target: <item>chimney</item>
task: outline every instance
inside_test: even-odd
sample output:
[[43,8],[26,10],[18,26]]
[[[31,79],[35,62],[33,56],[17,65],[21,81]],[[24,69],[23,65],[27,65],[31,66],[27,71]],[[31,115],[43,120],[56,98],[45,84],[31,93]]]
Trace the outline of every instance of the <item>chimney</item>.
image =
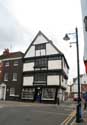
[[3,55],[9,55],[9,49],[8,48],[3,51]]

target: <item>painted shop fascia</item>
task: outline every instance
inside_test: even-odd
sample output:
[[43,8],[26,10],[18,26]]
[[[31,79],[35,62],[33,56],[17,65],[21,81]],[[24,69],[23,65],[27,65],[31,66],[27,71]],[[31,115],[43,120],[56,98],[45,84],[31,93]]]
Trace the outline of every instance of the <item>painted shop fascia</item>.
[[26,51],[24,55],[23,62],[23,82],[22,97],[21,95],[22,100],[31,101],[45,102],[56,103],[59,101],[61,102],[62,101],[65,99],[65,91],[67,86],[68,74],[69,67],[66,59],[63,53],[54,45],[52,41],[47,38],[40,30]]

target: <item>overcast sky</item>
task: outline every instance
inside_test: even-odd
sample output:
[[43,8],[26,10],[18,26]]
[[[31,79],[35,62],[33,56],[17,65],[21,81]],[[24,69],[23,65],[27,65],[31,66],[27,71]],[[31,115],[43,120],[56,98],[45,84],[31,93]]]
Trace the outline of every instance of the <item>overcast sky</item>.
[[[64,41],[62,39],[65,33],[68,32],[68,33],[75,32],[75,28],[77,25],[79,32],[79,37],[80,65],[80,72],[81,74],[84,73],[83,54],[84,45],[82,28],[82,24],[81,9],[80,0],[0,0],[0,52],[1,54],[4,48],[8,48],[12,51],[17,51],[22,50],[20,51],[25,52],[27,48],[31,42],[34,38],[38,31],[41,30],[49,39],[53,41],[56,46],[64,53],[69,64],[70,68],[69,78],[76,77],[77,73],[77,66],[76,61],[77,63],[76,56],[76,48],[74,44],[72,48],[69,48],[69,44]],[[71,42],[75,41],[75,37],[74,36],[71,38]]]

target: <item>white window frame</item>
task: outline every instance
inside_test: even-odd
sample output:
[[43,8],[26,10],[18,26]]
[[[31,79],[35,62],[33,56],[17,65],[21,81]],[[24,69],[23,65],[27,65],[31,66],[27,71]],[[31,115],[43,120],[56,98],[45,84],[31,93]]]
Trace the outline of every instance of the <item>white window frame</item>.
[[17,73],[13,73],[13,78],[12,79],[13,81],[17,81]]
[[5,63],[5,67],[9,67],[10,63],[9,65],[9,61],[6,61]]
[[35,89],[33,88],[24,88],[26,89],[22,89],[22,99],[34,99],[34,95]]
[[14,66],[18,66],[18,60],[15,60],[13,63]]
[[4,81],[8,81],[8,73],[5,73],[4,76]]
[[[42,100],[54,100],[55,99],[55,95],[56,89],[54,88],[43,88],[42,91]],[[50,97],[49,93],[50,95],[51,93],[52,97]]]
[[10,96],[15,96],[15,88],[10,88],[10,94],[9,92]]

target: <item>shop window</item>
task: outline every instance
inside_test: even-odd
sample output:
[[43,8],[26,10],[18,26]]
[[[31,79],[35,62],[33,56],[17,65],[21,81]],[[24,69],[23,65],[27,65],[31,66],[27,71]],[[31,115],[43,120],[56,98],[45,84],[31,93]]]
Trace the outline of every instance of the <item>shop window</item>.
[[33,88],[26,88],[22,89],[22,99],[33,99],[34,97],[34,93],[35,89]]
[[43,88],[42,91],[42,99],[49,100],[54,100],[55,99],[55,95],[56,89],[54,88]]

